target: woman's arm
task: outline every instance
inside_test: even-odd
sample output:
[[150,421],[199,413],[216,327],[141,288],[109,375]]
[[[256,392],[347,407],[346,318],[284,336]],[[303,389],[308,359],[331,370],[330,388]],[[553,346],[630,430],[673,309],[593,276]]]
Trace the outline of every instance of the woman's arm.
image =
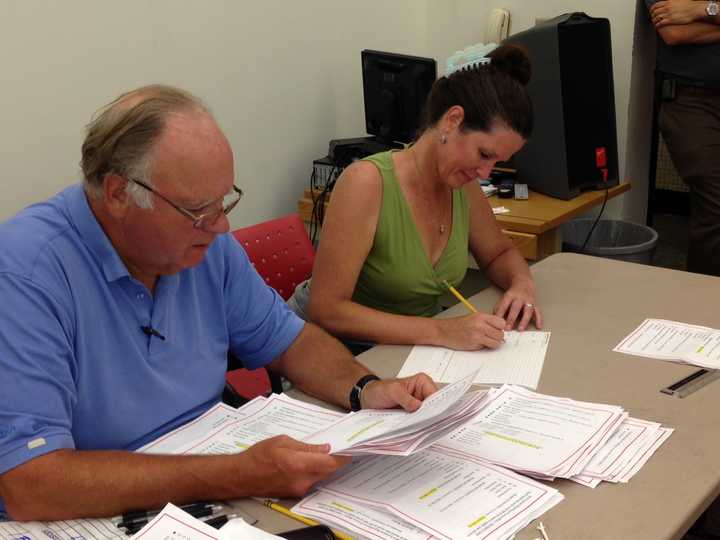
[[502,342],[502,324],[499,318],[488,314],[482,314],[445,320],[392,314],[366,307],[351,300],[361,268],[372,246],[382,203],[382,179],[378,170],[372,163],[360,161],[350,166],[343,174],[335,187],[323,226],[321,239],[314,266],[309,306],[309,314],[312,321],[336,335],[387,344],[419,344],[438,345],[466,349],[476,349],[484,347],[496,347]]
[[518,330],[524,330],[533,318],[537,328],[542,328],[542,316],[536,304],[535,287],[526,261],[512,243],[502,232],[496,220],[491,207],[477,182],[472,182],[463,187],[470,206],[470,249],[478,265],[483,271],[486,277],[506,292],[494,308],[494,314],[506,319],[505,329],[511,329],[517,322]]

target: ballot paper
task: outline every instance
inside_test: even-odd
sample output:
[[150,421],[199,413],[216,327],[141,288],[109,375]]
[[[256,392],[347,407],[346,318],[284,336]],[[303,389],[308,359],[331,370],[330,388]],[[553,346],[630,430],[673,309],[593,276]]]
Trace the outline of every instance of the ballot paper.
[[559,477],[567,478],[581,473],[593,456],[610,438],[629,414],[617,406],[576,401],[571,399],[544,395],[516,386],[506,385],[499,389],[490,389],[483,409],[470,421],[449,436],[437,443],[436,447],[461,455],[477,457],[531,476],[544,479]]
[[165,453],[180,454],[227,454],[238,453],[263,440],[279,435],[286,435],[300,440],[322,428],[330,425],[344,414],[294,399],[284,394],[273,394],[267,398],[260,396],[238,409],[234,409],[219,404],[194,421],[173,431],[140,449],[139,451],[155,453],[160,449]]
[[395,514],[360,504],[355,501],[333,494],[322,491],[316,491],[304,499],[293,508],[294,512],[331,526],[334,529],[342,532],[357,540],[431,540],[435,537],[423,530],[416,527]]
[[[374,509],[381,512],[372,516],[379,521],[377,527],[398,528],[391,518],[383,517],[383,513],[399,518],[438,539],[458,539],[467,538],[491,540],[511,538],[515,533],[561,501],[563,497],[557,490],[472,456],[454,455],[433,447],[408,457],[386,456],[373,456],[354,462],[332,481],[320,485],[319,490],[328,495],[341,498],[349,505]],[[293,507],[293,512],[313,514],[327,509],[314,502],[311,495]],[[366,527],[365,518],[352,520],[349,512],[344,515],[347,529]]]
[[214,528],[177,507],[171,504],[167,504],[160,513],[139,531],[131,537],[132,539],[155,540],[230,540],[238,539],[249,540],[281,540],[281,538],[263,531],[246,523],[241,519],[231,519],[219,530]]
[[536,389],[540,378],[550,338],[550,332],[526,330],[522,332],[516,331],[505,331],[505,342],[497,349],[484,349],[477,351],[457,351],[441,347],[425,346],[414,346],[399,373],[397,377],[407,377],[422,372],[427,373],[434,381],[442,383],[454,383],[476,369],[478,373],[472,383],[492,385],[512,384],[524,386],[531,389]]
[[483,403],[485,393],[477,393],[464,398],[472,383],[476,373],[472,372],[458,381],[441,389],[424,400],[421,406],[412,413],[398,409],[388,410],[367,409],[345,415],[332,424],[303,439],[305,442],[317,444],[322,443],[330,444],[332,453],[345,455],[376,454],[389,454],[408,455],[422,447],[426,447],[473,418]]
[[115,526],[110,519],[78,519],[49,522],[34,521],[30,522],[0,521],[0,538],[15,540],[75,540],[79,539],[90,540],[124,540],[128,538],[123,530]]
[[484,392],[467,393],[474,377],[472,373],[463,379],[442,389],[423,401],[419,409],[412,413],[397,409],[387,410],[371,409],[345,414],[294,399],[284,394],[273,394],[269,398],[259,397],[236,410],[219,403],[195,420],[142,447],[139,451],[150,453],[190,454],[228,454],[240,452],[261,441],[282,434],[310,443],[330,444],[332,452],[348,455],[375,454],[407,455],[424,448],[451,433],[474,416],[481,407],[484,399]]
[[664,360],[690,364],[712,369],[720,369],[720,330],[677,322],[659,319],[646,319],[642,324],[620,342],[612,351]]
[[592,459],[580,474],[569,478],[583,485],[594,488],[602,481],[617,483],[626,483],[643,466],[674,430],[654,422],[650,422],[629,417],[620,427],[605,445],[594,455]]

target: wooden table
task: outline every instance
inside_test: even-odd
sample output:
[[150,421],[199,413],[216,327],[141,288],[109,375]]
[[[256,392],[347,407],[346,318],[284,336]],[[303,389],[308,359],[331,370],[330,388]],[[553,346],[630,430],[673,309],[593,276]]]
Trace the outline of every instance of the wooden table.
[[[510,213],[496,215],[497,220],[506,235],[510,238],[527,260],[539,260],[560,251],[562,240],[560,226],[574,217],[601,204],[605,194],[604,191],[588,191],[569,201],[553,198],[530,190],[528,200],[501,199],[494,195],[487,199],[492,207],[504,206]],[[313,197],[317,199],[317,191],[314,195],[308,188],[298,202],[298,212],[302,220],[310,223],[313,209]],[[608,198],[613,198],[629,190],[631,184],[626,182],[610,188]],[[326,200],[325,207],[330,202]]]
[[[552,333],[538,392],[580,400],[620,405],[635,417],[672,427],[676,430],[643,468],[626,484],[603,483],[594,490],[567,480],[557,480],[551,484],[565,495],[566,499],[541,517],[553,540],[679,540],[701,513],[720,494],[720,382],[716,381],[683,399],[661,394],[659,390],[694,371],[695,367],[611,352],[614,347],[646,318],[662,318],[717,328],[720,324],[716,299],[720,298],[720,278],[568,253],[559,253],[539,262],[532,269],[538,292],[538,303],[543,309],[546,326]],[[357,358],[383,377],[396,375],[410,350],[409,346],[377,346]],[[256,506],[252,511],[260,520],[259,526],[275,532],[298,527],[296,522]],[[490,288],[471,298],[472,302],[484,311],[490,311],[500,292]],[[533,523],[515,536],[519,540],[531,540],[539,536]],[[449,316],[465,313],[459,304],[442,315]]]

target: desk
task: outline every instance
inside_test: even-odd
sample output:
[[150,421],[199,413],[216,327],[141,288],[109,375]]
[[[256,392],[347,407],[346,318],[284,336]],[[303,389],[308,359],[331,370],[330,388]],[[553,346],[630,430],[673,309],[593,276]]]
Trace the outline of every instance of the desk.
[[[553,540],[644,540],[679,539],[720,491],[720,382],[716,382],[681,400],[660,393],[659,389],[694,371],[694,367],[611,352],[614,346],[648,316],[714,327],[719,327],[717,303],[720,293],[720,278],[561,252],[540,262],[532,268],[547,328],[552,334],[538,391],[574,399],[621,405],[633,416],[675,428],[675,432],[628,484],[602,484],[594,490],[566,480],[552,482],[567,498],[542,517]],[[381,376],[390,377],[396,374],[410,350],[409,346],[378,346],[357,357]],[[282,516],[271,516],[258,506],[252,510],[261,520],[261,525],[275,531],[296,528],[298,524]],[[495,289],[488,289],[470,299],[481,309],[489,311],[500,294]],[[517,534],[517,540],[531,540],[539,536],[532,525]],[[453,316],[464,312],[462,306],[455,306],[442,315]]]
[[[526,259],[539,260],[560,251],[562,238],[559,226],[574,217],[601,204],[604,197],[604,191],[588,191],[569,201],[553,198],[530,190],[528,200],[501,199],[496,196],[489,197],[488,201],[492,207],[504,206],[511,211],[507,214],[500,214],[495,217],[506,235],[510,238]],[[298,201],[298,213],[303,221],[310,222],[313,208],[313,193],[308,189]],[[613,198],[629,190],[631,185],[626,182],[610,188],[608,198]]]

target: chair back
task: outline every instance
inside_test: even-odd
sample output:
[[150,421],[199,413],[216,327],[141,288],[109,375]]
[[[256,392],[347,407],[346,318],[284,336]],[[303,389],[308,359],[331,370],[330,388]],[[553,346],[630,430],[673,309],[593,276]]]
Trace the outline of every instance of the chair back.
[[308,278],[311,274],[314,261],[314,249],[299,216],[295,213],[285,216],[233,231],[233,234],[246,251],[250,260],[260,275],[286,300],[292,296],[296,285]]

